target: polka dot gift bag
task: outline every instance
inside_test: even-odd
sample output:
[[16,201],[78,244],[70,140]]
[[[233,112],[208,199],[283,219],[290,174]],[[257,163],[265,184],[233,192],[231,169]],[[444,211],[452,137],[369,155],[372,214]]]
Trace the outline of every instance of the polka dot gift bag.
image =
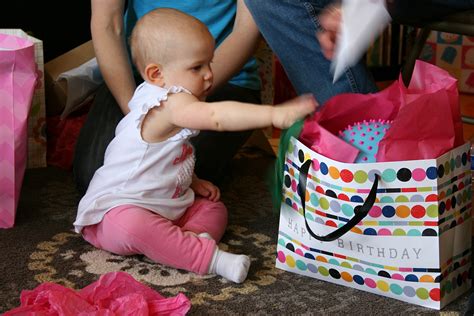
[[456,82],[447,72],[433,65],[418,60],[410,87],[404,87],[401,78],[385,90],[371,95],[351,94],[339,95],[328,101],[313,117],[306,120],[299,138],[292,137],[286,150],[282,175],[280,217],[276,265],[280,269],[439,310],[468,290],[471,285],[471,183],[469,153],[469,144],[463,141]]

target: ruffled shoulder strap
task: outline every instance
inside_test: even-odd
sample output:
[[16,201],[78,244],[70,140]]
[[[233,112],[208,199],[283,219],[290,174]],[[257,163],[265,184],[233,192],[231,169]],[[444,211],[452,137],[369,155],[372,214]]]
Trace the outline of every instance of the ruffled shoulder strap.
[[160,106],[162,101],[166,101],[168,97],[168,94],[173,93],[185,92],[190,94],[192,93],[183,87],[173,86],[169,88],[164,88],[150,84],[146,82],[144,82],[138,86],[129,104],[130,111],[139,111],[146,114],[152,107]]
[[[150,109],[161,106],[162,102],[167,100],[169,94],[173,94],[183,92],[190,94],[193,94],[188,90],[179,86],[173,86],[166,88],[159,87],[146,82],[144,82],[138,86],[129,104],[130,110],[136,113],[135,120],[137,128],[140,128],[142,121]],[[188,137],[197,134],[199,131],[184,129],[179,133],[171,138],[175,138],[177,135]]]

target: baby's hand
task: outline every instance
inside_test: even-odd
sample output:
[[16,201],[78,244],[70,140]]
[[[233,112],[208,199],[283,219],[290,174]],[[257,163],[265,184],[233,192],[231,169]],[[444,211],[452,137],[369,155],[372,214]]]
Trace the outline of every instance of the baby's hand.
[[315,110],[318,105],[316,101],[312,95],[307,94],[295,98],[281,104],[275,106],[273,110],[273,114],[272,121],[273,126],[282,129],[287,129],[296,121],[315,111]]
[[196,194],[205,197],[209,200],[215,202],[219,201],[220,197],[220,192],[219,188],[210,182],[205,180],[200,179],[196,177],[193,177],[193,180],[190,187],[192,188],[195,193]]

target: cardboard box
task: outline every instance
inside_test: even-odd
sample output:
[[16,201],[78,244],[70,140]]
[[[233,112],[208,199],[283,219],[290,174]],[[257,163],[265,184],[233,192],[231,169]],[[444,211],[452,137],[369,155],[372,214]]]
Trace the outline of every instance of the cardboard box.
[[46,63],[44,67],[45,73],[46,110],[47,116],[53,116],[62,114],[65,108],[67,100],[67,93],[68,89],[66,80],[62,79],[58,79],[59,75],[65,72],[78,67],[89,61],[95,57],[92,41],[89,41]]

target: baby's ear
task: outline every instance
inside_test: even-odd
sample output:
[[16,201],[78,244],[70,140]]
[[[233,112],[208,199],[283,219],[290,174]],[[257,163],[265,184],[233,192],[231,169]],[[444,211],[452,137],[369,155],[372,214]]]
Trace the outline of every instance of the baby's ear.
[[146,81],[147,81],[153,84],[158,85],[162,87],[165,85],[164,78],[162,70],[162,66],[159,64],[154,64],[154,63],[146,66],[144,73]]

